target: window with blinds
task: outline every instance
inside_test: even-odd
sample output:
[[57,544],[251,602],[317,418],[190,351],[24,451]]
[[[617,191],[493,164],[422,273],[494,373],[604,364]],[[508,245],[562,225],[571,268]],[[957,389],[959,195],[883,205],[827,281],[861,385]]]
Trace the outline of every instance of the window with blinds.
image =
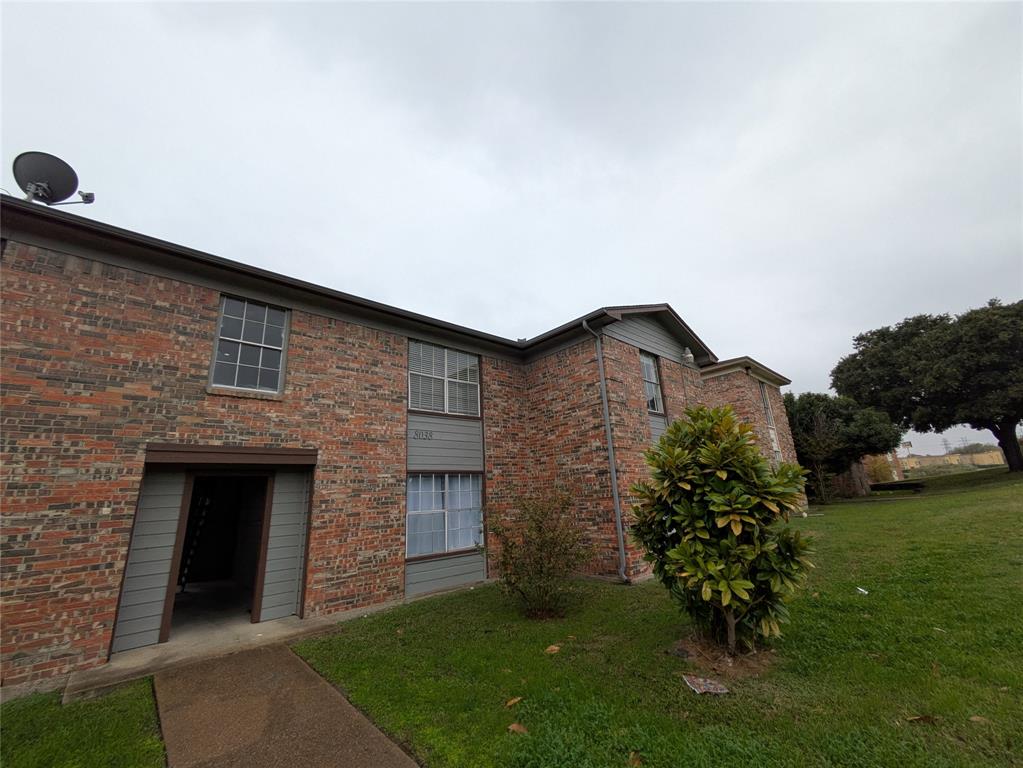
[[407,553],[409,557],[470,549],[482,545],[482,523],[481,474],[413,474],[407,478]]
[[479,357],[459,351],[419,341],[410,341],[409,352],[409,405],[411,409],[453,414],[480,416],[479,389]]
[[664,414],[664,404],[660,385],[657,361],[656,357],[644,352],[640,352],[645,395],[649,413]]

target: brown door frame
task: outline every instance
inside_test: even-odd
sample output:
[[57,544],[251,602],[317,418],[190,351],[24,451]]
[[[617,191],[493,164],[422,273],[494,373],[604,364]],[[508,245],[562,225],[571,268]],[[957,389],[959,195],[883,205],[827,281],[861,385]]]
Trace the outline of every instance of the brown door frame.
[[187,470],[170,571],[166,592],[158,642],[165,643],[169,639],[178,578],[180,572],[181,560],[196,479],[210,477],[262,477],[266,479],[264,508],[261,520],[260,542],[255,579],[253,586],[253,606],[250,614],[252,623],[259,623],[268,543],[270,512],[272,507],[274,472],[263,469],[252,470],[241,467],[235,469]]

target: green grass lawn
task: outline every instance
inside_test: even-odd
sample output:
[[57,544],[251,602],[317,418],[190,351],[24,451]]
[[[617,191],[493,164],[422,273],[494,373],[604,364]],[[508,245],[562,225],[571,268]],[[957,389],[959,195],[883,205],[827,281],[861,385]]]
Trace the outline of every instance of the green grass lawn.
[[61,706],[59,693],[39,694],[5,703],[0,710],[0,764],[5,768],[134,768],[161,767],[165,765],[164,748],[160,735],[151,681],[144,679],[121,687],[101,697]]
[[[495,586],[425,600],[343,625],[337,634],[302,642],[296,650],[384,728],[411,748],[428,766],[626,766],[635,752],[641,765],[693,768],[700,766],[1023,766],[1023,479],[1001,474],[969,473],[983,480],[972,488],[958,480],[936,492],[883,503],[841,504],[792,524],[815,536],[817,568],[806,593],[792,605],[793,622],[775,647],[773,665],[759,676],[725,681],[734,691],[725,697],[695,696],[680,677],[692,668],[685,660],[664,653],[689,629],[656,583],[629,586],[584,582],[581,605],[562,621],[523,621]],[[525,735],[506,732],[513,721],[529,729]],[[520,695],[524,700],[508,709],[504,702]],[[562,647],[556,655],[543,652],[551,643]]]

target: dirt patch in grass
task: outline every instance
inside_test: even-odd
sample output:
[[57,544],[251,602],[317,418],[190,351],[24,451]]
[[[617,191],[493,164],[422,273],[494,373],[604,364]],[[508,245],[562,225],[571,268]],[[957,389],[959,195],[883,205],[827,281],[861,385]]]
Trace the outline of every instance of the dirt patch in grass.
[[695,633],[681,639],[670,648],[667,653],[684,659],[706,676],[715,676],[733,680],[759,676],[770,668],[775,662],[777,657],[773,649],[742,653],[731,656],[719,646],[709,641],[702,635]]

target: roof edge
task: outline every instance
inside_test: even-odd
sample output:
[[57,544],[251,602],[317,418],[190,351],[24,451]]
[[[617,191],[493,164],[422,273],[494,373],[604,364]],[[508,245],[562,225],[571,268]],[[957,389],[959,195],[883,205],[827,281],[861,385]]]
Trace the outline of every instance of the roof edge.
[[741,370],[754,374],[768,382],[780,387],[791,384],[791,380],[749,356],[742,356],[724,360],[701,368],[701,373],[704,378],[711,378]]
[[170,256],[201,268],[222,270],[260,281],[264,281],[344,305],[371,316],[384,316],[404,326],[424,326],[436,332],[464,338],[489,347],[516,358],[527,359],[563,343],[565,338],[582,332],[583,321],[597,329],[630,314],[653,313],[667,314],[685,333],[701,346],[710,360],[717,361],[716,356],[668,303],[614,306],[599,308],[531,338],[516,340],[485,332],[347,293],[269,270],[257,267],[92,219],[57,210],[1,193],[0,202],[4,210],[3,225],[18,230],[17,220],[20,216],[28,232],[33,232],[33,225],[47,224],[66,228],[65,232],[80,233],[87,247],[89,238],[125,244],[146,252]]

